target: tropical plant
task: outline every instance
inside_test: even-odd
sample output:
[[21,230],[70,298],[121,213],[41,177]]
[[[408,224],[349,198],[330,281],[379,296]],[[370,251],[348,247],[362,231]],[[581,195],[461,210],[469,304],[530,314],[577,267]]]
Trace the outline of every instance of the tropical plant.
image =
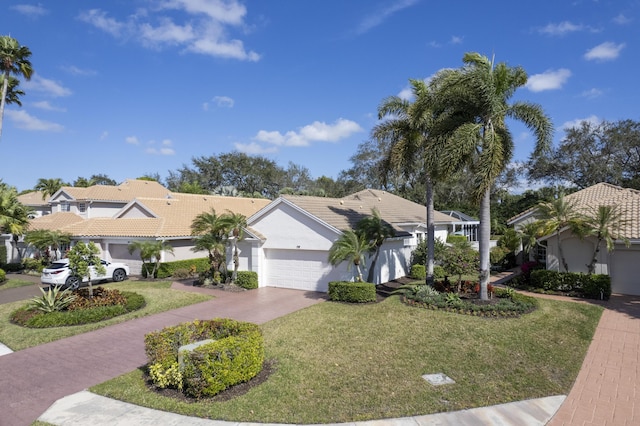
[[413,103],[397,96],[386,98],[378,108],[378,118],[387,118],[373,129],[373,137],[379,140],[389,142],[390,146],[382,165],[385,181],[392,171],[398,170],[407,177],[417,169],[421,172],[424,180],[426,199],[427,240],[426,273],[426,283],[432,285],[435,260],[435,235],[433,181],[437,171],[436,162],[439,157],[435,152],[432,130],[433,123],[432,100],[428,86],[422,80],[410,80],[413,95],[415,99]]
[[363,277],[360,266],[364,261],[365,254],[370,250],[370,245],[364,235],[351,230],[345,230],[339,238],[334,242],[329,251],[328,261],[334,266],[346,261],[350,270],[352,264],[355,269],[354,278],[356,282],[363,282]]
[[[8,185],[0,180],[0,233],[12,234],[12,248],[11,259],[15,259],[15,251],[17,247],[17,243],[19,236],[23,234],[28,227],[29,221],[29,216],[32,210],[24,205],[19,201],[16,188]],[[0,259],[3,263],[7,259]]]
[[106,268],[102,265],[100,257],[98,256],[100,252],[99,248],[91,241],[87,244],[81,241],[79,241],[70,249],[67,255],[69,259],[69,268],[71,272],[71,276],[76,276],[82,283],[86,277],[88,282],[89,292],[89,296],[93,298],[93,291],[91,273],[91,268],[94,268],[96,275],[104,275],[106,272]]
[[41,191],[43,200],[53,195],[64,186],[67,184],[59,178],[53,178],[47,179],[43,178],[39,178],[38,181],[34,187],[34,190]]
[[580,235],[580,221],[581,217],[573,201],[565,197],[564,194],[560,194],[554,201],[540,203],[537,208],[537,212],[541,222],[542,231],[545,235],[553,233],[555,236],[558,249],[559,259],[563,267],[565,272],[568,272],[568,265],[563,250],[560,238],[561,231],[568,227],[571,232],[577,231]]
[[234,268],[231,279],[231,283],[236,283],[239,265],[239,255],[238,242],[243,240],[244,236],[244,230],[247,226],[246,218],[244,215],[227,210],[227,212],[220,217],[221,226],[226,233],[230,233],[233,238],[233,260]]
[[137,240],[131,242],[128,246],[129,253],[132,254],[137,251],[143,263],[142,267],[145,272],[147,277],[155,278],[162,256],[163,252],[173,253],[174,250],[172,245],[164,240]]
[[532,221],[534,222],[529,222],[520,227],[517,232],[519,233],[523,248],[524,255],[523,258],[523,262],[526,262],[530,260],[532,250],[537,246],[538,242],[538,238],[542,236],[543,223],[540,221]]
[[625,216],[625,212],[617,205],[613,206],[609,205],[600,205],[594,208],[591,208],[582,221],[584,231],[581,236],[592,236],[596,239],[596,243],[590,263],[588,265],[588,274],[594,274],[600,248],[604,241],[608,253],[614,249],[616,240],[622,240],[627,247],[630,245],[630,241],[624,234],[629,221]]
[[37,229],[39,230],[35,230],[27,231],[24,238],[25,242],[36,248],[40,254],[40,256],[49,260],[58,260],[60,257],[60,248],[70,243],[72,235],[58,230]]
[[221,269],[225,264],[225,249],[228,236],[224,222],[221,217],[217,215],[214,208],[209,212],[204,212],[198,215],[193,221],[191,227],[192,235],[195,237],[193,251],[198,251],[207,250],[210,264],[210,273],[214,280],[220,275]]
[[448,247],[444,254],[443,267],[447,275],[453,276],[457,276],[456,285],[457,291],[460,292],[463,275],[472,274],[477,272],[479,264],[478,252],[472,248],[470,243],[467,241],[456,241]]
[[[19,106],[23,106],[20,100],[20,96],[24,96],[25,92],[18,88],[20,81],[12,76],[10,76],[6,94],[5,99],[5,104],[15,104]],[[0,74],[0,85],[4,85],[5,76]]]
[[38,287],[42,294],[40,297],[35,297],[30,300],[30,306],[33,308],[46,313],[61,311],[68,307],[71,303],[75,301],[76,297],[70,289],[62,289],[57,286],[49,287],[46,292],[42,287]]
[[364,218],[359,221],[356,226],[356,232],[363,234],[370,247],[369,252],[373,254],[372,260],[369,269],[367,280],[367,282],[373,283],[375,269],[379,256],[381,247],[386,239],[394,236],[395,232],[392,226],[381,218],[379,210],[373,207],[372,211],[372,215]]
[[[25,46],[21,46],[17,40],[9,36],[0,36],[0,70],[4,76],[2,83],[2,93],[0,99],[0,138],[2,133],[2,126],[5,106],[7,102],[7,96],[11,94],[9,87],[11,83],[10,74],[24,77],[26,80],[30,80],[33,72],[32,66],[29,60],[31,53],[29,49]],[[17,83],[12,88],[14,89],[17,87]]]
[[506,169],[513,155],[514,141],[506,123],[507,118],[520,121],[536,135],[534,155],[547,150],[551,144],[552,130],[551,122],[539,105],[521,101],[509,103],[516,90],[527,83],[527,74],[521,66],[513,68],[503,63],[494,64],[493,60],[477,53],[466,53],[463,58],[464,66],[459,69],[448,69],[438,72],[431,82],[432,91],[435,96],[433,107],[437,115],[436,133],[444,136],[439,140],[442,147],[440,154],[441,163],[453,171],[468,164],[475,180],[474,198],[480,202],[479,250],[480,254],[480,295],[483,300],[488,299],[488,290],[490,259],[490,227],[491,223],[490,204],[491,189],[499,175]]

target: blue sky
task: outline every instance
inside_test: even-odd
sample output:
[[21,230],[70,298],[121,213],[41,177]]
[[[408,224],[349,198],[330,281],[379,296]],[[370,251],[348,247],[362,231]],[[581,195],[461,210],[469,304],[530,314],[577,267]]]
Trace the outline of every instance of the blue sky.
[[[640,2],[636,0],[593,0],[520,2],[498,1],[372,0],[109,0],[53,0],[37,2],[0,1],[0,33],[11,36],[32,50],[33,78],[19,86],[26,92],[22,107],[7,106],[0,143],[0,179],[20,190],[32,188],[39,178],[61,178],[68,182],[97,173],[106,174],[117,181],[157,172],[162,178],[198,157],[238,151],[266,156],[285,168],[290,161],[308,168],[313,178],[325,175],[333,178],[351,166],[349,159],[377,121],[377,107],[386,96],[406,95],[409,78],[426,79],[442,68],[460,67],[464,53],[474,51],[528,71],[530,83],[513,97],[541,104],[554,123],[556,144],[564,134],[563,127],[581,120],[640,120],[640,87],[637,76],[640,63]],[[517,145],[514,160],[526,160],[532,149],[533,137],[516,124],[512,129]]]

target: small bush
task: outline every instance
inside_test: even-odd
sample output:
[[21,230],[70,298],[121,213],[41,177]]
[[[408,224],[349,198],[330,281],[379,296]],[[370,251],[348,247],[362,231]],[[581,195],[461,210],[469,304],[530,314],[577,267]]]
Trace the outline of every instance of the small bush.
[[[260,372],[264,361],[264,346],[262,334],[258,326],[254,324],[227,319],[218,318],[213,320],[185,323],[145,335],[145,349],[149,363],[149,372],[156,385],[160,387],[172,387],[184,391],[187,395],[195,397],[212,396],[233,385],[248,381]],[[214,341],[202,345],[189,352],[182,352],[182,365],[178,364],[179,357],[178,350],[182,346],[211,338]]]
[[2,269],[9,273],[19,272],[23,270],[24,269],[22,263],[7,263],[2,265]]
[[414,264],[416,265],[411,266],[410,275],[412,278],[417,279],[423,280],[426,279],[426,270],[425,265],[418,264]]
[[39,273],[43,272],[42,271],[45,267],[47,262],[44,262],[43,259],[35,258],[24,258],[22,261],[21,267],[26,270],[29,271],[34,271]]
[[329,300],[352,303],[360,303],[375,302],[377,299],[375,285],[371,283],[359,282],[334,281],[328,283],[328,292]]
[[61,290],[61,287],[50,287],[46,292],[42,287],[38,287],[43,296],[31,298],[29,307],[46,313],[49,312],[62,311],[68,308],[70,304],[76,300],[77,296],[67,289]]
[[468,242],[468,240],[466,236],[462,235],[449,234],[447,237],[447,243],[452,244],[460,243],[464,243]]
[[257,272],[251,271],[238,271],[236,280],[236,284],[241,287],[247,289],[253,289],[258,288],[258,276]]
[[2,269],[0,269],[0,283],[6,281],[6,272]]
[[434,268],[434,279],[438,280],[442,280],[445,278],[446,274],[445,269],[440,265],[435,265]]
[[0,245],[0,266],[5,265],[7,261],[7,248],[4,244]]

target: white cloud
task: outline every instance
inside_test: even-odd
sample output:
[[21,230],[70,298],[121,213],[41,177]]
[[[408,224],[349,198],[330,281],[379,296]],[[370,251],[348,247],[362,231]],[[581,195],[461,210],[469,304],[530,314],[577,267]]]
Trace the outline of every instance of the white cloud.
[[80,76],[90,76],[95,75],[98,73],[96,71],[88,69],[82,69],[75,66],[63,66],[62,69],[70,74]]
[[462,43],[464,38],[459,36],[452,36],[450,42],[450,44],[454,44],[454,45]]
[[233,144],[237,150],[243,153],[250,155],[257,155],[273,153],[277,152],[277,147],[266,147],[262,145],[253,142],[248,144],[238,143]]
[[66,88],[59,83],[39,76],[36,74],[28,81],[23,82],[24,87],[29,90],[33,90],[46,93],[48,95],[54,97],[65,97],[71,95],[72,93],[71,89]]
[[78,18],[82,21],[92,25],[99,29],[117,37],[124,35],[123,33],[126,28],[125,24],[117,21],[116,19],[108,17],[106,12],[99,9],[92,9],[87,11],[81,12]]
[[107,131],[103,131],[100,136],[99,139],[102,141],[107,139],[109,135],[109,132]]
[[11,6],[10,9],[14,10],[24,15],[32,17],[36,17],[43,16],[49,13],[49,11],[40,5],[35,6],[35,5],[20,4],[20,5]]
[[593,60],[604,61],[616,59],[619,55],[621,51],[625,46],[625,43],[617,44],[610,42],[605,42],[589,50],[585,53],[584,58],[588,60]]
[[380,25],[394,14],[402,10],[410,7],[419,2],[416,0],[396,0],[390,5],[383,9],[378,10],[372,14],[365,17],[357,27],[355,31],[357,35],[363,34]]
[[556,36],[578,31],[582,31],[585,27],[583,25],[575,24],[569,21],[565,21],[558,23],[550,23],[544,27],[540,28],[539,33]]
[[213,99],[217,106],[221,107],[225,107],[232,108],[234,105],[234,101],[232,98],[225,96],[215,96]]
[[[249,61],[257,61],[261,58],[257,52],[247,50],[241,40],[230,38],[226,32],[233,27],[246,28],[244,21],[247,12],[245,6],[235,0],[166,0],[158,3],[154,10],[139,11],[135,16],[130,16],[127,21],[119,21],[108,16],[107,12],[97,9],[81,12],[79,19],[116,37],[128,40],[139,40],[144,47],[159,49],[166,47],[179,47],[189,52],[213,56]],[[181,22],[162,13],[175,10],[185,12],[187,16]]]
[[589,99],[594,99],[600,97],[603,93],[603,91],[599,89],[595,88],[591,88],[591,89],[581,92],[581,96]]
[[21,129],[35,131],[60,132],[64,130],[63,126],[59,124],[42,120],[30,115],[24,110],[15,111],[13,110],[6,110],[5,113],[16,126]]
[[[172,141],[168,139],[164,139],[161,143],[159,148],[151,146],[146,149],[146,152],[153,155],[160,155],[167,156],[174,155],[175,151],[172,147]],[[150,141],[149,144],[151,145],[155,145],[155,141]]]
[[548,70],[543,73],[533,75],[529,77],[526,86],[531,92],[536,92],[559,89],[564,85],[572,74],[570,70],[562,68],[557,70]]
[[38,101],[31,104],[35,107],[43,110],[61,112],[66,112],[65,108],[58,107],[51,105],[49,101]]
[[255,140],[279,146],[307,146],[314,142],[336,142],[342,139],[350,137],[353,134],[364,130],[355,122],[341,118],[332,124],[327,124],[323,122],[316,121],[309,125],[303,127],[297,131],[289,131],[283,134],[277,131],[270,131],[260,130],[253,139]]
[[632,19],[624,15],[625,14],[620,13],[620,14],[613,18],[613,22],[619,25],[625,25],[630,23],[631,21],[632,23]]
[[591,116],[584,118],[577,119],[563,123],[562,128],[563,129],[568,129],[580,126],[582,122],[587,122],[591,124],[595,125],[599,124],[602,120],[595,115],[591,115]]
[[136,136],[129,136],[125,138],[125,142],[129,144],[135,145],[139,145],[140,142]]

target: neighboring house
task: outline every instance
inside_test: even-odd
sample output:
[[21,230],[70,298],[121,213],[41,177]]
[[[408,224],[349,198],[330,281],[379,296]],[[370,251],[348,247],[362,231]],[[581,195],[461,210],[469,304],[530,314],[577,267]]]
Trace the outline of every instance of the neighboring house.
[[[374,283],[380,283],[408,275],[408,271],[411,253],[426,234],[426,207],[384,191],[374,190],[365,190],[343,198],[333,198],[283,195],[248,219],[249,237],[240,243],[242,252],[241,269],[259,271],[259,285],[283,287],[313,291],[327,291],[329,281],[352,279],[354,274],[346,262],[334,268],[328,261],[328,254],[333,242],[339,238],[343,230],[355,228],[359,220],[372,214],[372,209],[377,209],[382,219],[394,228],[396,235],[383,244],[374,277]],[[461,221],[435,211],[436,237],[445,242],[450,229]],[[369,268],[365,264],[365,277]]]
[[[613,251],[608,252],[603,241],[601,245],[596,266],[596,273],[611,275],[612,292],[633,295],[640,295],[640,280],[638,276],[638,264],[640,264],[640,191],[604,183],[600,183],[566,196],[565,199],[574,203],[576,208],[584,212],[602,205],[619,206],[627,223],[623,229],[624,235],[630,242],[629,248],[621,241],[617,241]],[[593,237],[582,239],[571,233],[567,228],[560,232],[560,240],[565,258],[571,272],[585,272],[594,252],[596,241]],[[534,256],[551,270],[562,270],[560,263],[556,236],[552,234],[539,239],[540,244]],[[524,224],[538,219],[536,208],[532,208],[509,220],[508,224],[517,229]]]
[[[345,229],[353,229],[361,219],[371,215],[374,208],[380,212],[381,218],[394,228],[396,234],[383,244],[374,275],[375,284],[408,275],[411,253],[420,241],[426,238],[426,207],[383,191],[365,190],[340,199],[332,198],[284,195],[275,200],[173,193],[155,181],[128,180],[117,186],[98,185],[87,188],[63,187],[46,202],[51,208],[51,212],[31,220],[30,229],[47,229],[63,231],[72,235],[72,241],[92,241],[99,246],[103,259],[128,263],[132,274],[140,274],[142,264],[138,253],[130,254],[127,247],[134,240],[164,240],[172,245],[174,253],[163,253],[161,261],[180,260],[207,256],[206,252],[194,252],[190,226],[197,215],[214,209],[219,216],[229,211],[247,216],[247,226],[244,240],[240,242],[240,270],[257,271],[260,286],[284,287],[314,291],[327,291],[329,281],[353,279],[353,273],[346,262],[333,268],[328,261],[329,250]],[[462,232],[472,240],[478,221],[435,211],[435,237],[445,242],[449,234]],[[230,246],[227,254],[228,268],[232,268]]]
[[33,191],[18,196],[18,201],[31,209],[30,218],[34,218],[49,214],[51,213],[51,207],[46,198],[43,198],[43,193],[40,191]]

